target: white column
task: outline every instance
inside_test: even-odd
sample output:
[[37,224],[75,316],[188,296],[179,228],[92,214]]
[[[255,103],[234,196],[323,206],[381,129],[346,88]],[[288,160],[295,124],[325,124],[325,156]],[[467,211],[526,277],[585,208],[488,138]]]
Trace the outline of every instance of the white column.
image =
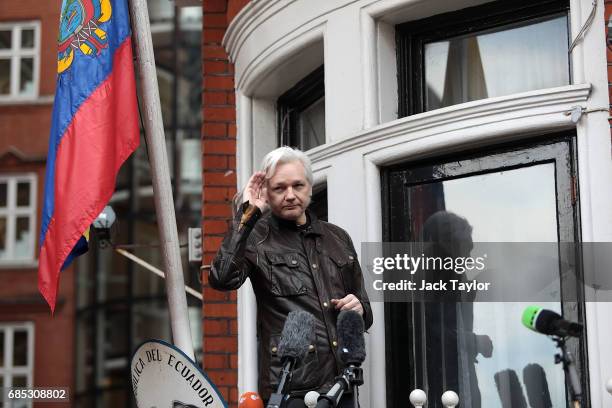
[[[238,291],[237,315],[238,331],[238,387],[239,395],[248,391],[256,391],[258,375],[257,352],[256,303],[255,297],[250,280],[247,280]],[[252,171],[253,167],[252,153],[253,149],[252,130],[252,99],[237,90],[236,94],[237,106],[237,176],[238,188],[245,186]]]

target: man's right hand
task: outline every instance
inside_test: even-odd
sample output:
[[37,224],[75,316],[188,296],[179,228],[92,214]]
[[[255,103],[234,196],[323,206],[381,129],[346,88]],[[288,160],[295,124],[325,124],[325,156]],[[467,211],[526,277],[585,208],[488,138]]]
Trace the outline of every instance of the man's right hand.
[[249,203],[257,206],[263,213],[268,207],[267,201],[266,186],[265,173],[260,171],[253,174],[250,178],[244,191],[243,198],[243,202],[249,201]]

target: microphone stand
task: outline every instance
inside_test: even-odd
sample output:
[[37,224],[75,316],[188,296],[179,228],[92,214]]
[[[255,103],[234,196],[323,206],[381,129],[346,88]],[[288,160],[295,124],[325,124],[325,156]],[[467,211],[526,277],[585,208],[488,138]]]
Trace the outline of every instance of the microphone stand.
[[560,351],[560,353],[555,355],[555,364],[562,363],[564,371],[569,378],[570,393],[573,403],[573,408],[581,408],[582,390],[578,374],[572,354],[566,348],[565,343],[566,339],[562,337],[552,337]]
[[284,364],[282,369],[280,381],[276,392],[271,395],[268,401],[266,408],[280,408],[283,406],[284,400],[286,396],[285,389],[287,384],[291,381],[292,373],[293,359],[288,359],[286,363]]
[[349,380],[350,388],[353,392],[353,408],[359,408],[359,394],[358,387],[364,384],[363,375],[363,368],[354,366],[351,365],[345,369],[346,373],[348,370],[348,376]]
[[343,369],[341,376],[336,377],[334,385],[327,394],[319,396],[319,399],[316,408],[336,408],[345,391],[349,390],[353,392],[353,407],[358,408],[359,404],[358,387],[364,383],[363,378],[363,370],[360,366],[350,365]]

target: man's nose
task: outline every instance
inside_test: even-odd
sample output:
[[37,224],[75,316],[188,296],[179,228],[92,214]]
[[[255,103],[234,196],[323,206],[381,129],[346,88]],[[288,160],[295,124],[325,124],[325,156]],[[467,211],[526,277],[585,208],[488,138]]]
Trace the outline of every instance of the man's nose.
[[286,200],[290,201],[295,199],[295,195],[293,190],[292,187],[289,187],[287,190],[287,192],[285,198]]

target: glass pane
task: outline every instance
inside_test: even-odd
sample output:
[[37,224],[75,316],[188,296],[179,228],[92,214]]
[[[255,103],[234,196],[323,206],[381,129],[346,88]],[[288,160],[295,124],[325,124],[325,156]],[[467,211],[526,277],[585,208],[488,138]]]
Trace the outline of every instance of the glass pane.
[[[426,375],[431,396],[440,394],[446,389],[458,390],[463,406],[499,408],[510,406],[510,398],[520,394],[534,384],[525,384],[525,379],[537,371],[546,379],[553,406],[565,406],[564,374],[554,362],[555,345],[548,337],[528,332],[522,325],[520,317],[528,303],[474,302],[452,303],[427,303],[422,312],[427,325],[423,334],[422,357],[427,364]],[[557,242],[557,215],[554,163],[535,166],[421,185],[410,188],[411,213],[417,213],[425,205],[435,213],[414,225],[416,231],[422,231],[423,239],[431,239],[434,226],[455,228],[455,232],[449,231],[451,240],[467,231],[473,242]],[[518,259],[509,273],[530,284],[530,278],[519,273],[525,270]],[[539,306],[561,312],[560,302],[543,303]],[[442,214],[448,221],[433,223],[434,215],[439,218]],[[477,275],[466,272],[466,280],[473,280]]]
[[0,30],[0,49],[10,49],[11,47],[12,35],[12,30]]
[[21,47],[24,48],[33,48],[34,46],[34,29],[23,29],[21,33]]
[[16,218],[16,231],[14,253],[14,258],[18,259],[22,259],[27,258],[31,256],[32,248],[30,225],[30,217],[21,216]]
[[75,400],[75,408],[87,408],[96,407],[95,398],[95,396],[90,395],[86,395],[84,396],[76,397]]
[[[128,389],[120,389],[116,390],[104,391],[100,397],[98,397],[99,406],[104,407],[118,407],[122,406],[127,407],[129,402]],[[121,382],[125,383],[125,378],[123,378]]]
[[20,79],[20,94],[34,94],[34,62],[33,58],[21,58]]
[[12,386],[15,387],[28,387],[27,378],[28,377],[19,375],[20,376],[15,376],[13,377]]
[[0,95],[4,94],[5,95],[10,94],[11,70],[11,63],[10,59],[0,59]]
[[11,408],[31,408],[31,402],[30,402],[27,400],[20,399],[18,400],[13,400],[12,403]]
[[[5,333],[4,331],[0,331],[0,368],[4,367],[4,349],[5,337]],[[0,387],[4,385],[1,384],[3,384],[1,380],[0,382]]]
[[28,335],[27,331],[21,330],[16,330],[14,333],[13,356],[13,366],[20,367],[27,366],[28,362]]
[[6,259],[8,255],[6,251],[6,246],[7,224],[7,218],[5,217],[0,217],[0,259]]
[[300,140],[298,145],[303,150],[307,150],[323,144],[325,143],[325,98],[321,98],[306,109],[300,113],[298,120],[298,129]]
[[133,332],[134,334],[132,347],[135,347],[148,339],[154,338],[161,339],[171,339],[169,314],[167,306],[162,298],[158,300],[146,301],[136,303],[133,308],[134,312],[132,316]]
[[94,386],[94,367],[95,351],[94,346],[95,342],[94,331],[94,320],[92,312],[82,313],[77,319],[76,330],[76,383],[76,392],[81,393]]
[[181,152],[182,155],[180,164],[181,166],[181,180],[184,185],[183,189],[192,192],[195,188],[195,192],[200,192],[201,188],[201,177],[202,173],[201,160],[201,149],[200,147],[201,143],[199,139],[188,139],[182,140],[181,147],[182,147]]
[[28,182],[20,182],[18,183],[17,184],[17,206],[29,206],[30,202],[30,183]]
[[7,201],[8,187],[6,182],[0,182],[0,207],[7,207]]
[[[152,274],[133,273],[133,296],[164,296],[165,290],[165,286],[164,282]],[[158,237],[156,225],[152,222],[137,222],[135,225],[135,242],[144,242],[150,244],[154,244]],[[159,251],[153,251],[145,249],[135,249],[135,254],[153,265],[158,265],[163,264],[163,260]],[[142,199],[140,203],[142,214],[149,214],[149,208],[142,208],[151,202],[148,200]]]
[[129,320],[128,316],[128,312],[123,305],[117,305],[97,311],[97,326],[98,333],[95,340],[96,342],[97,355],[96,362],[98,369],[96,373],[96,386],[101,387],[108,387],[125,381],[126,376],[129,374],[129,365],[126,357],[129,352],[128,337],[129,329],[127,325]]
[[489,32],[453,38],[448,40],[426,44],[425,49],[426,110],[430,110],[474,100],[506,95],[531,90],[565,85],[569,84],[569,72],[567,18],[563,16],[544,21],[529,22],[521,26],[506,27],[494,32]]

